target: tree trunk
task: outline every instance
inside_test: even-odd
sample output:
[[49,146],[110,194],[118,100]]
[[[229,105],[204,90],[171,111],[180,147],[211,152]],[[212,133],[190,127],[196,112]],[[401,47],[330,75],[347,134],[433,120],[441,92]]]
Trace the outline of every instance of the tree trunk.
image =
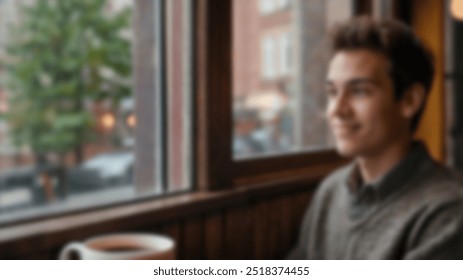
[[62,199],[65,199],[68,195],[69,191],[68,186],[67,173],[67,169],[65,159],[65,155],[60,153],[59,158],[59,167],[57,173],[58,171],[59,190],[59,194]]
[[83,146],[84,145],[80,144],[76,147],[75,146],[74,152],[75,164],[76,166],[83,162],[83,158],[84,160],[83,150]]

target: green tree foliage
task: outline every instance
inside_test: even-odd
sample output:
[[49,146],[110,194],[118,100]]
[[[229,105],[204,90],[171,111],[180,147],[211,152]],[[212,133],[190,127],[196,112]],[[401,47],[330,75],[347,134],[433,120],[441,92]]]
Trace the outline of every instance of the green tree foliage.
[[107,11],[107,0],[37,0],[35,4],[22,7],[19,21],[7,50],[11,61],[7,66],[10,110],[6,116],[9,123],[12,139],[17,147],[28,145],[38,158],[54,153],[61,156],[73,150],[78,158],[84,144],[90,139],[93,123],[92,113],[88,108],[94,101],[109,100],[116,109],[121,99],[131,94],[130,87],[131,62],[130,51],[130,42],[123,32],[130,34],[130,11],[126,10],[116,13]]

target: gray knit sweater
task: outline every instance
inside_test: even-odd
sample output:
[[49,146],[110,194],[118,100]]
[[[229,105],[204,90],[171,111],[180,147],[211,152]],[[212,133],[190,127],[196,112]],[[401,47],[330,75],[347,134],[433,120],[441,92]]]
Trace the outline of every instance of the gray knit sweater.
[[362,186],[359,182],[355,163],[351,164],[335,172],[323,182],[315,195],[303,221],[299,242],[287,258],[294,259],[463,259],[463,181],[454,172],[432,160],[423,144],[416,142],[410,153],[400,163],[384,176],[373,184]]

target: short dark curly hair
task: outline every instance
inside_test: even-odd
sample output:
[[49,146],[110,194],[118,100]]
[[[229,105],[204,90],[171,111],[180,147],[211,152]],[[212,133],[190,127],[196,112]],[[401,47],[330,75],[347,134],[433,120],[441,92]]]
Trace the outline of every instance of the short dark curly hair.
[[[384,54],[391,64],[390,74],[394,87],[394,93],[396,100],[400,100],[408,89],[413,85],[417,83],[423,86],[427,97],[431,88],[434,72],[433,57],[431,52],[407,25],[395,20],[376,20],[365,16],[353,18],[334,27],[330,35],[331,50],[335,53],[343,50],[366,49]],[[411,120],[411,129],[413,133],[418,125],[426,103],[425,101],[422,107]]]

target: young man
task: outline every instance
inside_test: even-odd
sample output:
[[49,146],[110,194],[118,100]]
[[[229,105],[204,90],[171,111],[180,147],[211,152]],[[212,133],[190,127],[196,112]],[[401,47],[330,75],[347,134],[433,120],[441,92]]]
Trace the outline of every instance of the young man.
[[335,138],[336,148],[341,155],[353,158],[352,163],[330,175],[321,185],[313,199],[304,219],[299,242],[288,258],[303,259],[463,259],[463,203],[462,182],[453,172],[432,160],[422,142],[413,142],[413,135],[425,105],[434,72],[430,53],[408,27],[396,21],[377,21],[367,18],[357,18],[338,26],[331,38],[333,54],[327,75],[326,88],[328,102],[326,114]]

